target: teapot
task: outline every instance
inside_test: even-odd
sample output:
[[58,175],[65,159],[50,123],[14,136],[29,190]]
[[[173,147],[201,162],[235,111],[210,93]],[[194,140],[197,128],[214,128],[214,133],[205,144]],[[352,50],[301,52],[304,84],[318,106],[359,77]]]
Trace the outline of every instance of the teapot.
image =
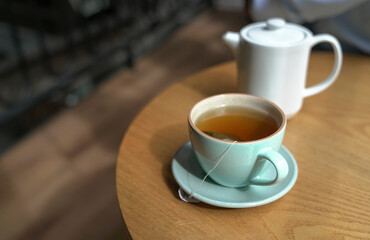
[[[278,105],[284,112],[289,120],[301,109],[304,98],[314,95],[327,89],[336,79],[339,75],[342,63],[342,50],[340,44],[336,38],[329,34],[320,34],[314,35],[311,31],[304,27],[297,24],[287,23],[284,19],[278,18],[272,18],[264,22],[259,22],[250,24],[241,29],[240,32],[227,32],[223,35],[223,39],[233,52],[237,62],[238,82],[238,91],[245,93],[262,97],[268,99]],[[329,76],[324,80],[314,86],[306,88],[305,86],[310,53],[313,46],[323,42],[328,42],[332,47],[335,55],[334,66]]]

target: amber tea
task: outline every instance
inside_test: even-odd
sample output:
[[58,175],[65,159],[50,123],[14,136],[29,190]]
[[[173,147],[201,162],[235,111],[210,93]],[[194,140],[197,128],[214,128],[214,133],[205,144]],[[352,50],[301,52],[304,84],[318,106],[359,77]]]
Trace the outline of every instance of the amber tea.
[[196,122],[196,126],[205,133],[211,136],[221,139],[233,141],[252,141],[267,137],[277,131],[279,127],[275,119],[271,116],[252,109],[248,109],[244,107],[225,106],[227,107],[222,107],[211,110],[200,115]]

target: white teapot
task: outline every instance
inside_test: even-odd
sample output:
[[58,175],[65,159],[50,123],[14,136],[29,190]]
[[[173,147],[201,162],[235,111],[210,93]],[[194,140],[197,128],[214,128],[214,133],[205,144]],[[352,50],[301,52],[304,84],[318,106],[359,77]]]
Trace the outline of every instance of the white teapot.
[[[262,97],[272,101],[282,108],[288,119],[296,114],[302,106],[303,98],[316,94],[328,88],[336,79],[339,74],[342,63],[342,52],[341,47],[337,39],[331,35],[327,34],[319,34],[315,36],[306,28],[296,24],[288,23],[284,20],[280,18],[272,18],[264,22],[254,23],[242,28],[239,33],[229,32],[225,33],[223,37],[224,41],[229,45],[235,54],[237,63],[238,77],[238,91]],[[328,42],[333,48],[335,56],[334,66],[332,72],[325,80],[318,84],[309,88],[305,88],[306,79],[309,57],[312,46],[322,42]]]

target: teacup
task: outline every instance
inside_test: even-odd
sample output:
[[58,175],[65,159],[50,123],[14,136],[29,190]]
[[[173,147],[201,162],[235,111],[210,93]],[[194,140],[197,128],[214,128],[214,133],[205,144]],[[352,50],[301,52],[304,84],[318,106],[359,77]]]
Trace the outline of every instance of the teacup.
[[[260,97],[245,94],[235,93],[231,93],[212,96],[204,99],[193,106],[188,115],[189,136],[196,157],[203,170],[216,182],[221,185],[229,187],[243,187],[251,184],[260,185],[269,185],[277,183],[286,178],[289,170],[286,159],[279,152],[285,132],[287,122],[284,112],[275,104],[270,101]],[[252,132],[257,132],[257,134],[249,134]],[[271,168],[273,173],[271,178]],[[247,128],[252,125],[251,129]]]

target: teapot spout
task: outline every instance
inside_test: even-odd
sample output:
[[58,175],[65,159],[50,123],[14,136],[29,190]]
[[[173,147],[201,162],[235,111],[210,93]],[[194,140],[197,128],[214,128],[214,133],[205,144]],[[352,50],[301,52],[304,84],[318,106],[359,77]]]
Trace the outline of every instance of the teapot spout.
[[239,44],[240,38],[239,33],[233,32],[227,32],[223,35],[223,39],[226,44],[230,47],[234,54],[234,56],[237,56],[237,49]]

